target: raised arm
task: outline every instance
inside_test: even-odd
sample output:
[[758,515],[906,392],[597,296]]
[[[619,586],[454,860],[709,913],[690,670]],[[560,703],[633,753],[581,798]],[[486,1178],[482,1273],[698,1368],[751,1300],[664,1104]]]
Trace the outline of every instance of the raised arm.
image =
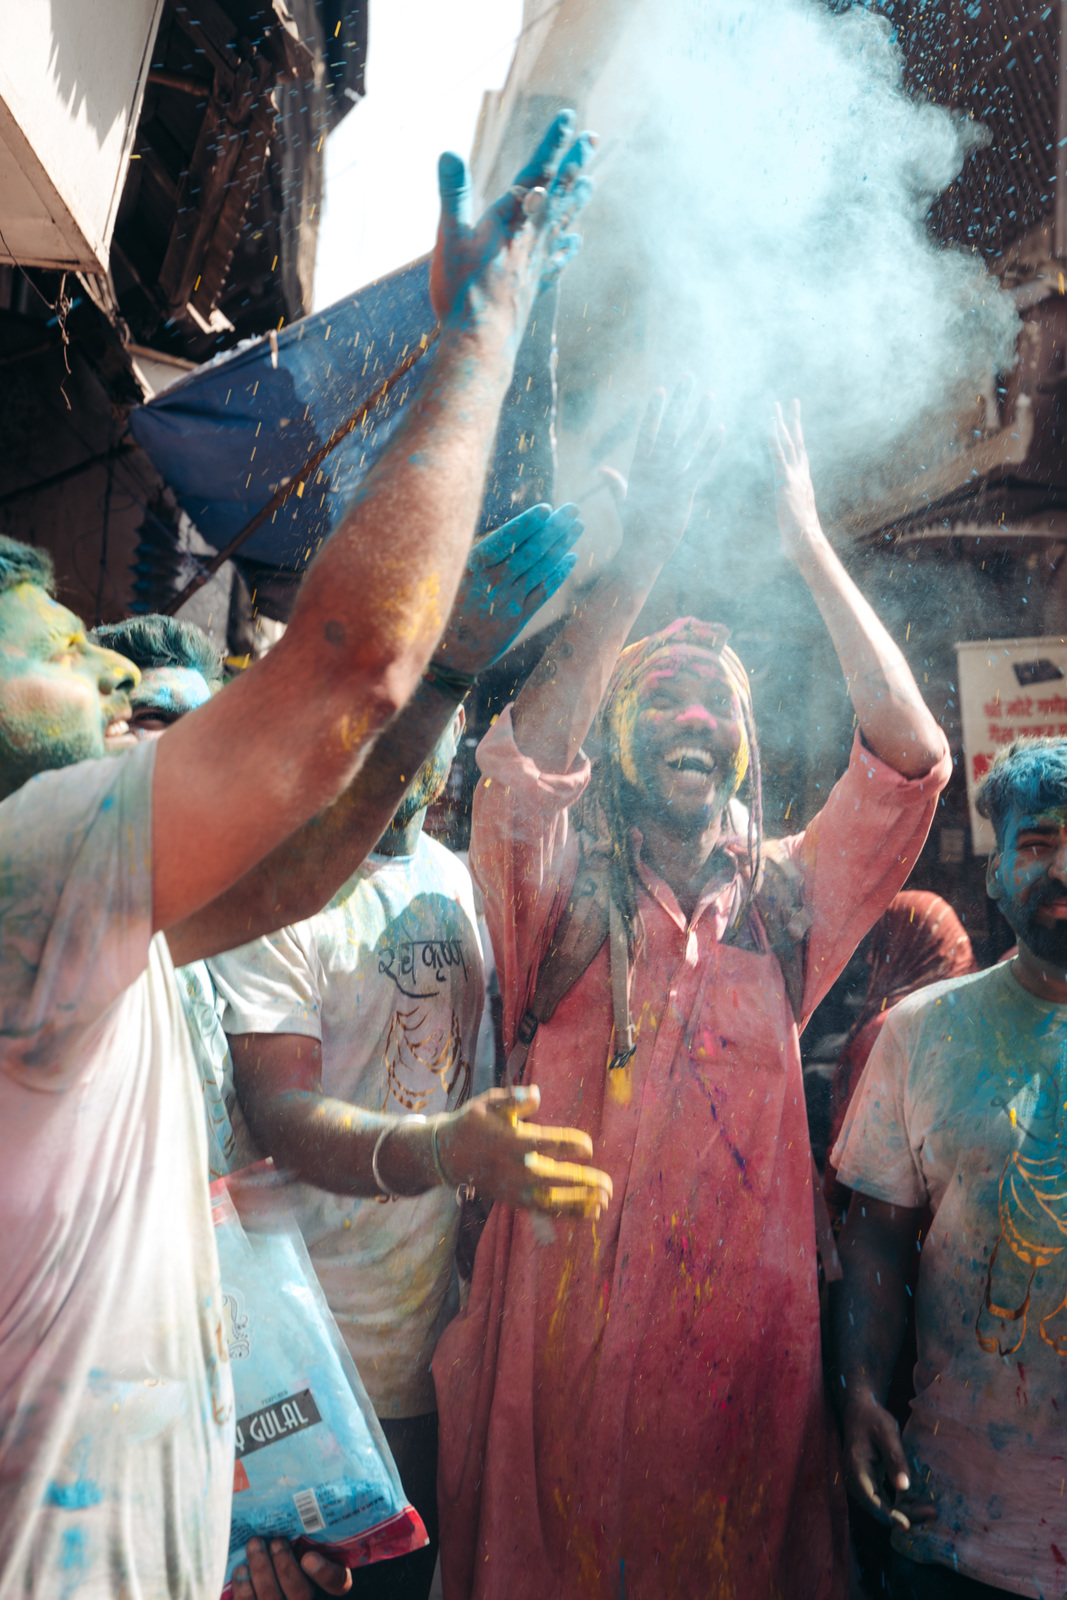
[[944,737],[920,694],[904,656],[840,562],[820,524],[801,426],[799,402],[794,401],[787,421],[779,405],[772,439],[777,479],[777,505],[783,552],[794,561],[812,592],[837,651],[864,740],[870,750],[907,779],[926,775],[946,750]]
[[696,489],[722,443],[722,430],[710,428],[710,397],[691,407],[692,379],[680,382],[665,412],[663,390],[655,392],[640,428],[623,509],[623,537],[619,550],[525,684],[512,710],[516,743],[543,771],[569,772],[597,710],[620,651],[658,575],[684,534]]
[[562,232],[589,188],[580,174],[591,144],[584,135],[561,161],[573,130],[573,116],[562,113],[512,190],[472,228],[466,166],[455,156],[444,156],[440,166],[442,213],[430,285],[442,328],[432,366],[408,421],[355,500],[345,520],[308,571],[285,639],[228,691],[177,724],[157,750],[153,800],[153,915],[156,928],[170,929],[221,894],[298,828],[333,802],[355,775],[373,739],[410,698],[443,628],[467,557],[500,407],[539,278],[573,248],[573,237]]
[[333,805],[307,823],[217,899],[167,933],[172,957],[177,965],[232,948],[314,914],[345,883],[380,838],[415,775],[455,713],[464,693],[464,679],[475,677],[507,651],[529,619],[559,587],[575,564],[571,548],[583,532],[574,507],[534,506],[484,538],[471,551],[464,580],[429,673],[421,679],[410,702],[380,736],[353,782]]

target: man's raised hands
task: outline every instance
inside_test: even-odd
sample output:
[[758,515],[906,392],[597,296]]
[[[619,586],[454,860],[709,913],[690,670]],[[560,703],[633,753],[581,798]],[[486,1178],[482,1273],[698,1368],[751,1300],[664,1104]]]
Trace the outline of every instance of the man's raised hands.
[[575,113],[564,110],[555,118],[528,164],[518,175],[511,189],[472,225],[470,175],[460,156],[447,152],[439,160],[441,215],[431,268],[430,289],[433,306],[442,324],[453,318],[477,324],[486,317],[504,318],[507,331],[520,339],[534,298],[544,281],[553,279],[579,247],[579,237],[567,230],[593,189],[583,171],[592,156],[594,136],[586,131],[574,139]]

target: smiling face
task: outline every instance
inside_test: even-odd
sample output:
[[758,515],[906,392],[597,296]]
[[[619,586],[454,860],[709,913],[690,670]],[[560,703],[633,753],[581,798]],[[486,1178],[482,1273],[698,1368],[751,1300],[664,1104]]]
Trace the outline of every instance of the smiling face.
[[749,752],[739,694],[725,672],[709,657],[691,653],[680,661],[667,657],[642,678],[634,704],[619,708],[617,723],[621,764],[635,823],[650,814],[685,837],[705,832],[720,816],[748,770]]
[[35,585],[25,582],[0,593],[0,793],[10,794],[34,774],[106,754],[105,732],[128,715],[128,691],[139,681],[138,669],[119,655],[88,642],[81,621]]
[[990,857],[987,873],[987,888],[1020,940],[1041,960],[1050,963],[1059,973],[1067,973],[1067,805],[1032,814],[1014,810],[1005,821],[1002,844]]
[[186,667],[167,666],[143,669],[140,682],[130,693],[130,714],[126,725],[119,724],[108,734],[107,747],[109,751],[123,750],[146,739],[159,738],[176,720],[210,700],[213,692],[199,670]]

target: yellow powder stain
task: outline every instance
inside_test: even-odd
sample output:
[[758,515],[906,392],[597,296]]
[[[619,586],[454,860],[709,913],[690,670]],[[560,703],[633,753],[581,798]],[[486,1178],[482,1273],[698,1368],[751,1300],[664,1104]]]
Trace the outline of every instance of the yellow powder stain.
[[569,1292],[574,1270],[574,1258],[569,1253],[563,1263],[552,1316],[549,1322],[546,1353],[549,1366],[563,1357],[564,1327],[569,1297]]
[[[633,1065],[635,1059],[632,1055],[625,1065],[614,1069],[608,1072],[608,1086],[609,1098],[616,1104],[627,1107],[631,1102],[633,1090]],[[609,1047],[608,1061],[614,1053],[614,1029]]]

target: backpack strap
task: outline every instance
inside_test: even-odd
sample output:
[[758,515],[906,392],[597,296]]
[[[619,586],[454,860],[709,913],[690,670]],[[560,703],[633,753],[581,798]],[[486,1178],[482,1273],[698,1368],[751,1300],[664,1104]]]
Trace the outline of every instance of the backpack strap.
[[608,1064],[609,1071],[625,1067],[635,1054],[636,1046],[630,1006],[630,969],[628,940],[625,925],[613,898],[609,902],[609,946],[614,1031],[613,1039],[615,1050]]
[[583,853],[569,900],[556,925],[550,946],[539,967],[533,996],[518,1025],[515,1043],[507,1059],[505,1082],[510,1086],[521,1082],[530,1048],[540,1023],[550,1020],[559,1003],[589,967],[609,934],[610,917],[607,873],[593,870]]

